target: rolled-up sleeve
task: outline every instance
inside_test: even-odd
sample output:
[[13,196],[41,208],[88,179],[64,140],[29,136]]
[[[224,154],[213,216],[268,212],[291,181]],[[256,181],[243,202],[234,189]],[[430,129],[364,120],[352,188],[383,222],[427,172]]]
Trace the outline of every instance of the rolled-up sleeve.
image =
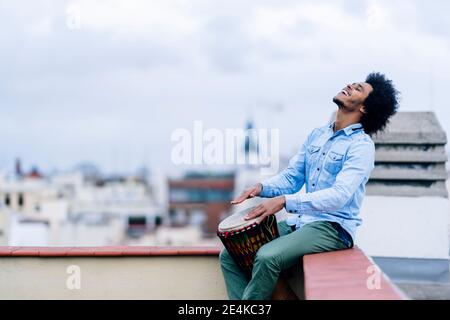
[[372,141],[363,140],[354,143],[350,146],[341,171],[337,175],[332,187],[309,193],[303,193],[287,194],[285,207],[288,212],[293,212],[302,214],[310,212],[330,212],[341,209],[352,197],[360,185],[367,182],[374,167],[375,151],[374,145]]

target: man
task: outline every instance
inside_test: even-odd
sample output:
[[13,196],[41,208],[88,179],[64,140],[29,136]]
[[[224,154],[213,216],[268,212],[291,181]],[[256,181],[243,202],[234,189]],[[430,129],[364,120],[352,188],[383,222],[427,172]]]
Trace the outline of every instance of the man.
[[[239,204],[249,198],[258,196],[270,199],[257,206],[247,215],[247,219],[275,214],[284,208],[295,215],[285,221],[278,223],[280,237],[261,247],[255,259],[251,278],[247,278],[240,270],[226,250],[221,250],[220,259],[229,299],[270,299],[281,271],[289,268],[298,262],[300,257],[306,254],[352,248],[356,229],[361,223],[359,212],[365,192],[365,185],[374,167],[375,150],[371,135],[383,129],[398,107],[398,94],[392,82],[379,73],[370,73],[365,81],[348,85],[333,98],[338,107],[335,121],[325,126],[312,131],[298,153],[291,159],[287,168],[277,175],[242,192],[232,203]],[[306,193],[299,193],[305,183]]]

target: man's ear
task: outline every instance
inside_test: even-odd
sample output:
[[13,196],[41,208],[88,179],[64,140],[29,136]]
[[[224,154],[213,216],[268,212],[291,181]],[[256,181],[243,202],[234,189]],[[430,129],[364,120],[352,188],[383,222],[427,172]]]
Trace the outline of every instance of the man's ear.
[[360,110],[361,113],[366,114],[367,114],[367,112],[364,105],[362,106],[361,106],[359,110]]

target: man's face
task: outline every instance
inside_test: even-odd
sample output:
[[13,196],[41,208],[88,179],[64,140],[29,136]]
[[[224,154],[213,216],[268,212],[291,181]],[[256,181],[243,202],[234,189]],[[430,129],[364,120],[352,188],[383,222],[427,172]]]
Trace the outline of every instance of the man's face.
[[349,84],[338,93],[332,100],[337,104],[339,108],[343,108],[349,111],[354,111],[361,110],[364,104],[365,100],[373,89],[371,85],[367,83],[363,82],[359,82],[357,83]]

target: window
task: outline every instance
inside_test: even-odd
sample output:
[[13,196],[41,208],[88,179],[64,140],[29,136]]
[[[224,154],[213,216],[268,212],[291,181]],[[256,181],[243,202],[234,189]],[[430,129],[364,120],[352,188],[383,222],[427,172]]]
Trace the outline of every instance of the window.
[[19,207],[23,207],[24,205],[24,195],[21,193],[19,193],[18,196],[18,205]]

